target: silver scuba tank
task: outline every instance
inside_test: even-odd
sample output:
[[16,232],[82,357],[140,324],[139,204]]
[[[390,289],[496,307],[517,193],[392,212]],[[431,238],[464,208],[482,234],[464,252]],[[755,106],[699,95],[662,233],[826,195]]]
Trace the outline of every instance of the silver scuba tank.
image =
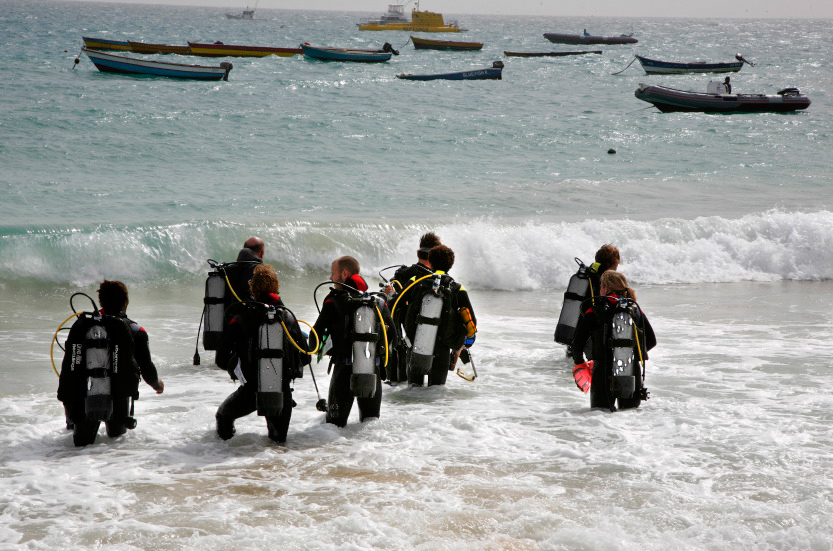
[[205,306],[205,311],[203,325],[203,345],[206,350],[218,350],[222,342],[223,328],[223,319],[225,307],[224,303],[226,290],[226,284],[224,272],[219,269],[209,272],[206,282],[204,302]]
[[281,414],[284,399],[282,390],[283,378],[283,330],[274,306],[267,306],[266,319],[258,328],[257,354],[256,352],[258,377],[257,388],[257,415],[262,416],[276,416]]
[[589,268],[581,262],[577,257],[575,260],[579,265],[578,271],[570,278],[567,289],[564,294],[564,298],[561,311],[554,335],[554,340],[560,344],[571,345],[581,312],[581,307],[582,303],[585,299],[589,285]]
[[376,348],[381,337],[376,310],[373,306],[372,298],[363,300],[360,306],[354,311],[353,318],[352,371],[350,382],[350,388],[353,395],[359,398],[370,398],[374,397],[377,385],[376,362]]
[[434,356],[434,350],[443,308],[444,300],[439,292],[440,276],[434,278],[432,291],[424,294],[421,303],[412,348],[409,357],[408,367],[409,377],[413,376],[418,377],[428,374],[431,368]]
[[85,403],[85,414],[88,421],[106,421],[111,418],[113,411],[111,380],[111,359],[108,340],[107,329],[100,323],[94,323],[87,331],[85,337],[85,365],[87,372],[87,379]]
[[634,307],[631,299],[620,299],[612,318],[610,328],[609,341],[611,348],[611,395],[618,398],[628,399],[633,397],[636,387],[636,377],[639,372],[634,350],[636,337],[632,312]]

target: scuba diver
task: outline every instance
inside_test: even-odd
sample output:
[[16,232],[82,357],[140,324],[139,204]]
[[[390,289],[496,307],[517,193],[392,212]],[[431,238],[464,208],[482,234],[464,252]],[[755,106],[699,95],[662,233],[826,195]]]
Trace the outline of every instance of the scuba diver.
[[[616,410],[614,402],[618,401],[619,409],[638,408],[641,401],[648,399],[648,390],[644,387],[645,363],[648,358],[647,352],[656,345],[656,339],[652,326],[636,301],[636,295],[623,274],[609,269],[600,277],[600,294],[594,302],[588,302],[589,306],[578,324],[572,346],[572,356],[575,364],[574,375],[580,388],[586,392],[587,375],[589,370],[591,407]],[[583,350],[591,336],[593,361],[586,363]]]
[[[576,258],[579,268],[577,272],[571,277],[564,295],[561,313],[555,330],[554,339],[558,343],[567,345],[567,356],[571,355],[571,345],[576,327],[583,312],[582,307],[588,299],[591,305],[595,303],[595,299],[599,294],[601,275],[609,270],[616,270],[620,263],[620,256],[618,248],[609,244],[604,244],[595,254],[595,262],[588,267]],[[584,351],[589,354],[591,349]]]
[[[390,308],[395,303],[401,293],[412,282],[426,275],[433,273],[428,258],[429,251],[435,246],[441,244],[440,238],[434,232],[427,232],[420,237],[419,246],[417,253],[417,263],[410,266],[401,265],[396,271],[390,282],[385,288],[385,292],[389,297],[387,302]],[[401,330],[404,324],[404,320],[408,305],[408,300],[403,300],[398,310],[394,311],[393,320],[399,336],[396,341],[393,360],[388,367],[388,379],[390,383],[398,383],[407,380],[407,357],[411,343],[404,338],[404,334]]]
[[164,393],[164,385],[151,358],[146,330],[125,315],[129,301],[127,287],[122,282],[103,280],[98,290],[101,309],[91,313],[82,312],[71,328],[66,342],[65,353],[59,378],[58,399],[64,403],[68,430],[72,428],[74,445],[80,447],[94,443],[101,421],[105,422],[107,435],[111,437],[121,436],[129,429],[135,428],[136,422],[133,416],[133,401],[139,398],[138,384],[140,375],[158,394]]
[[410,386],[422,386],[428,374],[428,386],[445,385],[449,371],[453,371],[465,345],[472,344],[476,329],[476,318],[466,290],[447,273],[454,264],[454,252],[446,245],[436,245],[429,252],[428,261],[435,272],[421,281],[415,280],[414,287],[404,290],[410,295],[405,320],[405,332],[412,345],[408,355],[408,382]]
[[281,444],[286,441],[293,406],[291,382],[303,376],[303,367],[311,362],[305,347],[306,341],[295,317],[284,305],[278,293],[280,284],[277,274],[270,265],[257,265],[248,284],[254,300],[232,305],[230,314],[234,314],[225,333],[224,347],[231,352],[227,369],[232,378],[242,383],[219,407],[216,413],[216,429],[219,437],[226,441],[235,435],[234,421],[255,411],[266,418],[268,438]]
[[346,426],[355,396],[361,421],[379,417],[382,397],[382,381],[385,377],[386,362],[390,362],[390,345],[396,341],[396,331],[385,301],[377,294],[367,293],[368,286],[360,274],[360,264],[354,257],[344,256],[332,262],[330,280],[335,284],[325,299],[317,319],[313,327],[316,334],[321,336],[322,342],[329,337],[332,347],[329,351],[332,373],[327,404],[326,422],[342,427]]
[[[204,299],[205,307],[203,319],[204,326],[203,337],[203,345],[206,350],[215,350],[215,365],[221,368],[225,368],[232,352],[223,346],[223,336],[228,326],[229,318],[224,315],[231,305],[250,299],[249,281],[252,277],[255,267],[261,264],[265,251],[264,241],[260,237],[252,236],[245,241],[234,262],[221,264],[209,258],[208,263],[214,270],[208,274]],[[199,357],[197,352],[193,365],[199,365]]]

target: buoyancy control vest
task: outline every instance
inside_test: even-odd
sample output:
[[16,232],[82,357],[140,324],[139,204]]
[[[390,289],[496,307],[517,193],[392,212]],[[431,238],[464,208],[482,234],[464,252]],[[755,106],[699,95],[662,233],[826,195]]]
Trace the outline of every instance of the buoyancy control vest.
[[120,318],[104,315],[98,312],[90,313],[82,312],[71,328],[65,344],[65,353],[59,380],[58,399],[65,403],[83,400],[86,419],[92,421],[108,421],[113,414],[113,398],[138,397],[139,369],[134,356],[133,340],[129,326]]
[[433,277],[420,284],[410,301],[406,318],[406,333],[413,344],[408,357],[408,371],[415,376],[426,375],[430,371],[435,353],[438,349],[455,347],[459,340],[461,345],[467,332],[466,325],[457,311],[456,296],[462,286],[448,275],[438,271]]
[[592,298],[596,291],[592,286],[591,276],[598,268],[598,263],[590,267],[586,266],[580,259],[574,258],[579,266],[577,272],[570,278],[567,289],[565,292],[561,311],[554,335],[554,340],[561,344],[568,345],[572,343],[574,334],[581,314],[582,304],[588,297]]

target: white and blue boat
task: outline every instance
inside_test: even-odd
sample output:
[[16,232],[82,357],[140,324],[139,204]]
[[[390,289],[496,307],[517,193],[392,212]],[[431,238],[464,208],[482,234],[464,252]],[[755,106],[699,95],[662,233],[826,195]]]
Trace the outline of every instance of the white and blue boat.
[[418,75],[410,74],[402,74],[396,75],[396,78],[407,80],[418,80],[422,81],[433,80],[502,80],[502,70],[504,66],[503,62],[499,61],[494,61],[492,67],[487,68],[456,72],[439,74]]
[[233,67],[231,63],[225,61],[218,66],[191,65],[134,58],[97,51],[86,48],[81,49],[100,71],[104,72],[134,75],[157,76],[184,79],[207,80],[228,80],[228,74]]
[[382,50],[357,49],[326,47],[316,47],[306,43],[300,45],[306,58],[324,61],[361,62],[369,63],[378,62],[386,62],[394,55],[398,55],[397,51],[393,49],[389,43],[385,43]]

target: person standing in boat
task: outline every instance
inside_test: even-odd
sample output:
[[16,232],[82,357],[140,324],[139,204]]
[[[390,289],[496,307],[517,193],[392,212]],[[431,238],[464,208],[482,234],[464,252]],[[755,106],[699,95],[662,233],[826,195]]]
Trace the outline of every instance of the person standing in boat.
[[732,86],[730,82],[730,77],[726,76],[723,84],[725,88],[725,93],[730,94],[732,93]]

